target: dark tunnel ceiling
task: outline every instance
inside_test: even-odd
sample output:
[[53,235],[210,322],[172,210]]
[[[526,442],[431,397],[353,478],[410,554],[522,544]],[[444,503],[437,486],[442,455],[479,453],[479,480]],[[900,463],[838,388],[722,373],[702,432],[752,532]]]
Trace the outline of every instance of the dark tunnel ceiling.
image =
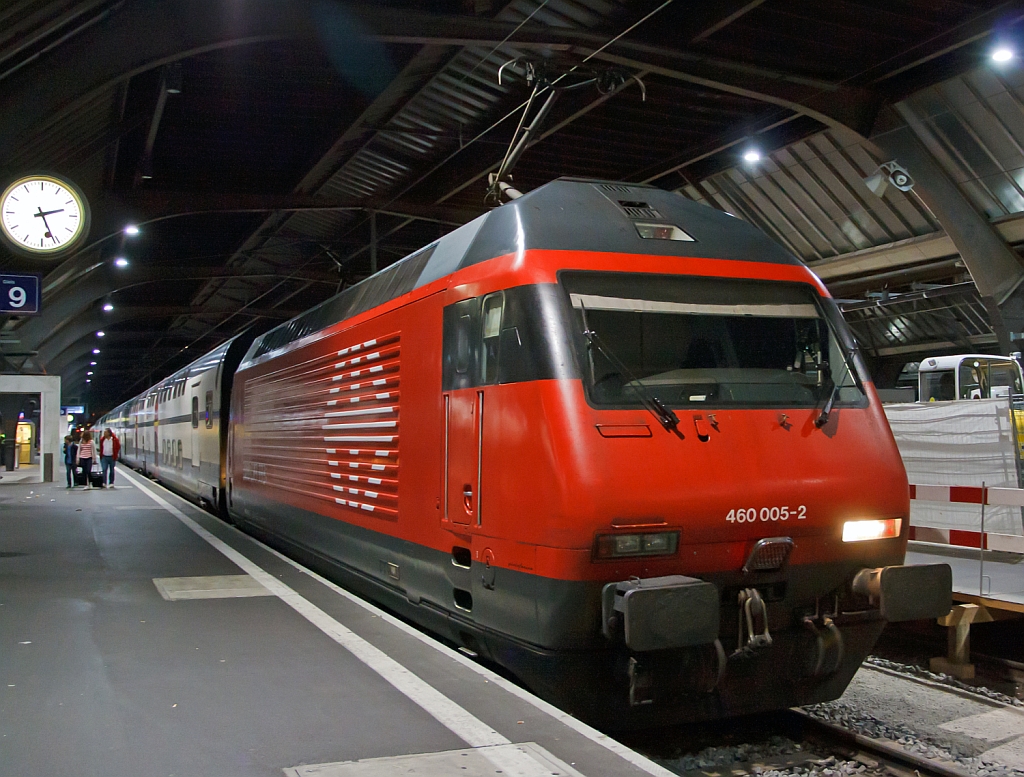
[[[832,2],[776,0],[695,3],[606,0],[429,1],[376,3],[182,0],[20,0],[0,10],[0,167],[6,179],[37,169],[65,175],[85,190],[94,211],[89,245],[76,254],[47,263],[0,251],[0,270],[38,272],[44,276],[44,317],[37,323],[8,318],[0,335],[0,346],[13,358],[64,375],[64,398],[79,398],[99,412],[127,398],[248,325],[269,326],[317,303],[370,272],[370,209],[376,223],[378,267],[383,267],[485,210],[486,176],[504,155],[528,87],[520,75],[496,81],[499,65],[526,54],[564,69],[599,51],[587,65],[641,77],[647,98],[632,80],[612,96],[587,88],[565,92],[513,172],[517,186],[528,190],[563,175],[642,181],[673,190],[733,166],[747,138],[769,151],[839,124],[868,136],[885,104],[979,65],[996,37],[1019,34],[1024,4],[979,2]],[[160,95],[168,63],[180,63],[181,93]],[[126,240],[119,231],[130,220],[143,223],[142,235]],[[121,254],[131,266],[117,271],[110,264]],[[102,344],[89,327],[105,320]],[[91,360],[97,360],[92,383],[83,382]],[[107,319],[99,309],[106,301],[116,306]]]

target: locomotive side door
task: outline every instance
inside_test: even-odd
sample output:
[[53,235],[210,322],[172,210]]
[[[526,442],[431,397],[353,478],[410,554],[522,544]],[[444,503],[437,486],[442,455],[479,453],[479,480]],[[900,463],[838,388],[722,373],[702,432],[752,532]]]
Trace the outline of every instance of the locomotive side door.
[[445,311],[444,397],[445,427],[445,518],[457,524],[481,526],[484,520],[486,496],[483,492],[485,432],[488,414],[494,415],[493,394],[488,398],[487,386],[496,384],[498,379],[498,348],[502,322],[504,302],[504,292],[496,292],[486,296],[457,303]]
[[483,393],[476,385],[476,360],[473,346],[475,334],[479,327],[479,299],[469,299],[448,307],[444,312],[444,360],[443,378],[445,423],[444,491],[444,518],[460,525],[479,525],[481,445]]

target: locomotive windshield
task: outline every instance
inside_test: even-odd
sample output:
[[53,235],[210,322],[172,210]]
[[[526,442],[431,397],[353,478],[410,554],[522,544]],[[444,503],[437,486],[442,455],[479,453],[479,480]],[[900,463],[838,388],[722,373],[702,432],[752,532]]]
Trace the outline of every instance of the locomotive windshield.
[[803,284],[673,276],[667,277],[581,273],[565,273],[561,279],[568,293],[578,329],[585,383],[593,404],[619,407],[643,405],[650,396],[671,407],[811,407],[832,401],[841,404],[863,401],[864,394],[852,360],[838,339],[813,289]]

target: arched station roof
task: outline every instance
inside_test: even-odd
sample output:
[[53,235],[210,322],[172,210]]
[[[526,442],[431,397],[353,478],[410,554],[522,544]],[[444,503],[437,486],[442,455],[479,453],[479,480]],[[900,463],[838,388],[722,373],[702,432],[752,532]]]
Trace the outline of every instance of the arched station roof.
[[[43,315],[0,319],[0,368],[62,373],[65,396],[100,412],[126,399],[247,326],[277,324],[487,211],[488,175],[499,169],[531,94],[526,65],[564,87],[515,166],[513,183],[525,192],[564,175],[630,181],[672,190],[750,221],[814,267],[844,305],[869,356],[882,365],[948,349],[1000,348],[1017,325],[1010,299],[1024,273],[1014,248],[1024,234],[1024,67],[990,59],[995,46],[1024,47],[1024,2],[744,0],[696,3],[679,0],[396,0],[356,3],[334,0],[21,0],[0,8],[0,177],[9,180],[30,171],[51,171],[75,181],[92,203],[91,233],[80,250],[49,262],[26,258],[0,247],[0,271],[42,274]],[[865,181],[892,160],[915,159],[915,189],[873,191]],[[968,250],[978,229],[991,231],[982,264]],[[952,223],[957,196],[967,203],[979,223]],[[530,107],[532,118],[547,96],[543,92]],[[91,353],[103,330],[101,355]]]

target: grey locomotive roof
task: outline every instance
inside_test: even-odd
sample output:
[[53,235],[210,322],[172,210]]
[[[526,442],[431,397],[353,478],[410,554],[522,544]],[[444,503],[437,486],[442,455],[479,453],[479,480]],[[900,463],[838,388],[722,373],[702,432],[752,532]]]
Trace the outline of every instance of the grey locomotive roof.
[[[562,178],[545,185],[482,216],[323,303],[255,339],[240,368],[245,368],[255,359],[465,267],[503,255],[531,249],[567,250],[725,259],[794,265],[802,262],[749,223],[671,192],[640,184]],[[643,239],[637,230],[637,224],[671,224],[686,233],[692,240]]]

